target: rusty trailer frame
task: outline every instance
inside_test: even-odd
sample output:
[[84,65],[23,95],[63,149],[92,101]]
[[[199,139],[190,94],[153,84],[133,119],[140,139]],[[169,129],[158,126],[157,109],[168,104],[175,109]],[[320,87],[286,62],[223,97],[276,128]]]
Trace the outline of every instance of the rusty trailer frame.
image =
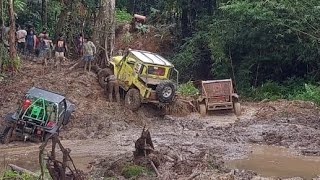
[[[203,106],[203,103],[205,106],[205,111],[210,110],[208,111],[215,110],[219,110],[234,109],[234,103],[239,101],[238,100],[239,96],[235,93],[234,94],[233,84],[231,79],[225,79],[221,80],[213,80],[201,81],[197,83],[198,88],[199,88],[201,93],[199,98],[198,100],[199,104]],[[201,108],[200,106],[200,110],[201,112]]]

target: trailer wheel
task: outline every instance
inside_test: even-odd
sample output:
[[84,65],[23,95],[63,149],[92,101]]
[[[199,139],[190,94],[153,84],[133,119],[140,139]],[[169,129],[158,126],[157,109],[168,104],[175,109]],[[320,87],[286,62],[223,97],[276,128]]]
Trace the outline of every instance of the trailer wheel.
[[3,131],[0,135],[0,142],[3,144],[8,144],[10,141],[12,136],[13,128],[14,127],[8,126],[6,126]]
[[241,114],[241,106],[239,102],[235,102],[234,105],[234,112],[236,116],[240,116]]
[[204,104],[199,104],[199,108],[200,114],[201,116],[205,116],[206,114],[206,105]]

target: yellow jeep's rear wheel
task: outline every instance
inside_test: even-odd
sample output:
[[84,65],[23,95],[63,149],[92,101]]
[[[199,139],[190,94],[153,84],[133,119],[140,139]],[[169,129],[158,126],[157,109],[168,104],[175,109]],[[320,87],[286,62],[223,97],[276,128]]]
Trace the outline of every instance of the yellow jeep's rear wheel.
[[112,74],[113,74],[112,70],[109,68],[105,68],[98,72],[98,79],[99,83],[102,88],[106,88],[108,83],[106,80],[106,78]]
[[174,84],[170,81],[162,81],[156,88],[156,92],[158,100],[163,103],[168,103],[172,102],[175,95],[175,88]]
[[125,106],[129,109],[133,111],[134,111],[138,110],[141,105],[141,102],[140,93],[138,89],[132,88],[133,89],[128,89],[130,90],[126,93],[125,98]]

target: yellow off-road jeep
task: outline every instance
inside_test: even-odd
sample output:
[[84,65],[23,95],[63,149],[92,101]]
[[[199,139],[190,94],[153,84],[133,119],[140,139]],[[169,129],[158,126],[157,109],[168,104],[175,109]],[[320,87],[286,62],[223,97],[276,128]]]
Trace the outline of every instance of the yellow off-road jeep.
[[[113,72],[119,83],[119,86],[126,92],[125,99],[125,106],[132,110],[136,110],[140,107],[141,103],[169,103],[173,101],[175,96],[176,89],[178,82],[178,71],[174,68],[173,64],[161,56],[155,53],[145,51],[137,50],[130,50],[123,56],[117,56],[113,57],[110,63],[111,67],[110,68]],[[102,80],[106,77],[98,77]],[[170,79],[174,79],[173,81]]]

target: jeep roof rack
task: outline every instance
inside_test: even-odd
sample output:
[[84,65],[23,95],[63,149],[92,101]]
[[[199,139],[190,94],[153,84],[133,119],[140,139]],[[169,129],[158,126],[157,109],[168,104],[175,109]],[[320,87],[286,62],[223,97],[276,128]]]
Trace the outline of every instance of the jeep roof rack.
[[42,89],[36,87],[32,87],[27,93],[27,95],[28,95],[38,98],[43,98],[48,101],[56,103],[59,103],[65,99],[65,97],[59,94]]
[[168,66],[173,67],[173,64],[161,56],[155,53],[150,52],[146,51],[138,50],[129,50],[132,54],[145,63],[154,64],[165,66]]

